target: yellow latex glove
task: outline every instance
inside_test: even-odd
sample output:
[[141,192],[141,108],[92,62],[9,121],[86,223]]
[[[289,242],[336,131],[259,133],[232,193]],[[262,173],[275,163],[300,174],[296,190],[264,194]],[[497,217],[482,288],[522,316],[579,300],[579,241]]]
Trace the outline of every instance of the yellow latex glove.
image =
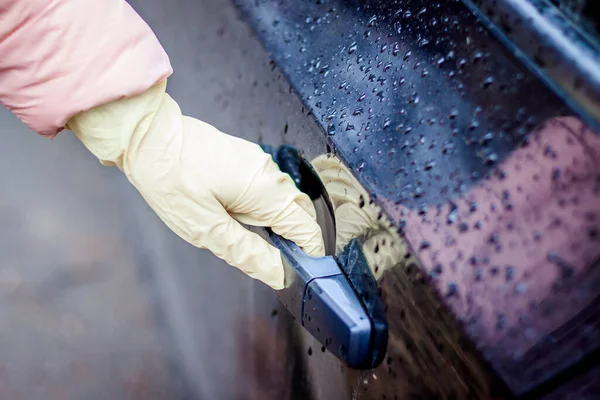
[[403,239],[402,240],[377,205],[371,202],[368,194],[348,169],[339,159],[332,155],[322,155],[312,161],[313,166],[323,181],[334,207],[336,220],[336,252],[340,253],[352,239],[362,236],[366,238],[362,246],[363,253],[376,279],[380,277],[384,271],[406,261],[405,257],[409,252],[408,247]]
[[277,233],[295,242],[307,252],[316,256],[324,255],[324,246],[321,231],[315,220],[315,210],[309,198],[298,190],[289,176],[281,172],[270,156],[257,145],[225,134],[213,127],[194,118],[182,116],[179,106],[166,92],[166,81],[162,81],[142,94],[112,102],[81,113],[68,121],[67,126],[104,165],[115,165],[122,170],[159,217],[178,235],[195,246],[208,249],[223,260],[275,289],[282,289],[284,281],[284,272],[280,252],[257,235],[244,228],[241,224],[270,227]]

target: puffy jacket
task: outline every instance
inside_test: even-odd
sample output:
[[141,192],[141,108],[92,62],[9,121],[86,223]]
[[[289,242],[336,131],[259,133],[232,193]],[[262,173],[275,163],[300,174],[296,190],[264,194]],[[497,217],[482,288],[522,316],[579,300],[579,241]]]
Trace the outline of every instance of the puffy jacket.
[[173,72],[167,55],[150,28],[124,0],[0,0],[0,101],[34,131],[42,135],[53,137],[62,130],[67,120],[78,113],[107,102],[141,93]]

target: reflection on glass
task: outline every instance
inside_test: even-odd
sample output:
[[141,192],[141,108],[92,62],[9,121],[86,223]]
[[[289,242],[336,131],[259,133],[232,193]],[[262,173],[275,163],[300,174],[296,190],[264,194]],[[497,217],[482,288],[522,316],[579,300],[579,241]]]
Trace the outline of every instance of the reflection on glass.
[[320,155],[311,162],[313,166],[321,178],[335,209],[336,225],[336,250],[338,254],[354,239],[359,239],[362,245],[362,251],[375,278],[379,280],[385,270],[401,264],[409,264],[415,262],[412,257],[404,240],[400,238],[396,230],[390,223],[377,204],[371,200],[368,194],[344,164],[334,155]]

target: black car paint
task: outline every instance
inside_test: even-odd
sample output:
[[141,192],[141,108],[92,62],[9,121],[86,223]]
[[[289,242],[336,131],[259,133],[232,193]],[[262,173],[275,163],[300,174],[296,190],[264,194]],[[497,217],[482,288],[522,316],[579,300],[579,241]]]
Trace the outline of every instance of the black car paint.
[[[290,90],[299,96],[321,128],[331,150],[344,161],[402,232],[405,224],[398,206],[426,212],[450,201],[497,171],[497,165],[527,142],[529,133],[542,122],[560,115],[579,114],[593,125],[595,121],[593,109],[578,106],[577,100],[565,95],[568,88],[552,86],[516,47],[508,48],[485,28],[463,3],[453,0],[433,2],[419,0],[386,2],[378,1],[313,1],[309,2],[236,0],[245,18],[254,28],[265,47],[291,84]],[[437,338],[438,351],[426,345],[424,351],[434,357],[450,358],[462,379],[478,388],[462,391],[446,386],[429,392],[421,387],[421,394],[463,396],[486,393],[504,396],[502,386],[492,377],[498,374],[514,394],[522,394],[542,384],[579,361],[577,357],[545,375],[534,377],[484,352],[485,362],[471,355],[470,340],[478,347],[477,337],[460,338],[456,317],[446,311],[444,302],[429,294],[427,285],[415,270],[391,278],[384,284],[395,288],[384,292],[389,304],[421,299],[420,309],[412,313],[440,313],[438,323],[451,339],[445,343],[463,349],[448,356]],[[397,375],[389,359],[387,385],[376,389],[369,384],[369,394],[398,394],[398,388],[388,383]],[[289,139],[301,147],[313,147],[314,139],[295,136]],[[416,350],[407,335],[401,335],[410,354]],[[400,294],[394,291],[407,283],[414,286]],[[421,320],[422,332],[427,332],[428,321]],[[410,243],[414,249],[425,244]],[[436,367],[422,367],[432,373]]]

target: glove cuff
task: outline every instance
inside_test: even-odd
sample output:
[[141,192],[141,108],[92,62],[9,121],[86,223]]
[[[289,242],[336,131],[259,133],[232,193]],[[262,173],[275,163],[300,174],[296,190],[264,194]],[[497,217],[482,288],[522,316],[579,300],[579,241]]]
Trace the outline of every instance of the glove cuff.
[[162,80],[144,92],[138,95],[110,102],[80,113],[69,120],[65,127],[74,132],[87,149],[97,157],[103,165],[117,166],[124,171],[128,156],[136,151],[145,134],[150,128],[166,94],[166,80]]

